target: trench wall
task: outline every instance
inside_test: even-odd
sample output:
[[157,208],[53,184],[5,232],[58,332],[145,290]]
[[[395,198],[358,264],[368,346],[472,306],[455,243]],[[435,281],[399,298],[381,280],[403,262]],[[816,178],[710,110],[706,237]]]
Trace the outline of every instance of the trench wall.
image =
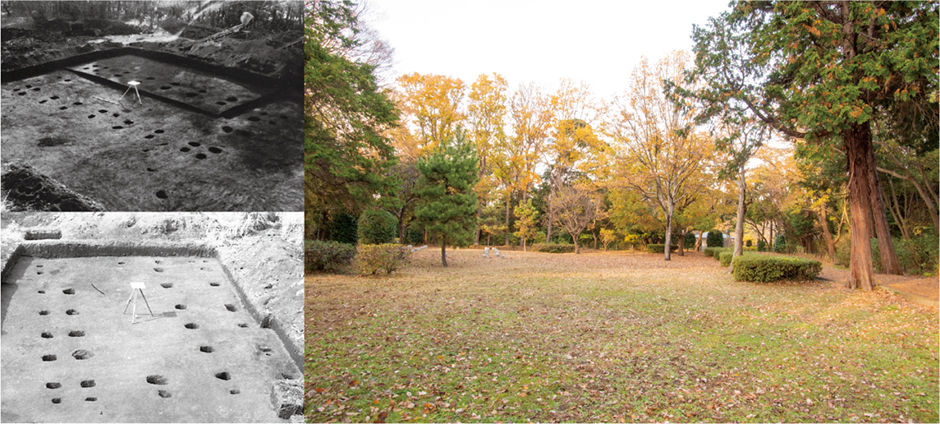
[[288,88],[292,85],[292,81],[287,81],[240,69],[213,64],[191,57],[164,52],[130,47],[122,47],[79,54],[62,59],[54,60],[41,64],[8,71],[3,71],[0,76],[4,82],[11,82],[33,77],[57,70],[90,62],[126,55],[134,55],[154,60],[171,63],[215,74],[229,79],[248,84],[282,88]]
[[[255,87],[264,87],[272,91],[257,98],[232,107],[219,114],[215,114],[191,105],[144,90],[139,90],[140,95],[158,100],[182,109],[215,117],[232,118],[268,103],[285,97],[284,91],[295,91],[300,86],[299,81],[271,77],[240,69],[212,64],[191,57],[164,52],[130,47],[123,47],[113,49],[89,52],[51,61],[41,64],[0,73],[0,78],[5,82],[11,82],[33,77],[89,62],[127,55],[132,55],[207,72]],[[127,86],[110,80],[85,73],[70,71],[81,77],[106,86],[120,90],[124,90]]]
[[285,332],[285,324],[272,314],[265,314],[250,302],[242,285],[250,282],[239,280],[230,272],[226,263],[215,248],[208,244],[188,242],[167,242],[149,241],[145,243],[118,241],[77,241],[44,240],[40,241],[25,241],[19,244],[9,256],[3,259],[3,266],[0,278],[4,284],[19,259],[23,257],[56,258],[70,258],[108,256],[151,256],[160,257],[189,256],[218,259],[226,276],[235,288],[236,292],[245,308],[262,328],[268,328],[274,331],[301,372],[303,371],[303,348],[294,344]]

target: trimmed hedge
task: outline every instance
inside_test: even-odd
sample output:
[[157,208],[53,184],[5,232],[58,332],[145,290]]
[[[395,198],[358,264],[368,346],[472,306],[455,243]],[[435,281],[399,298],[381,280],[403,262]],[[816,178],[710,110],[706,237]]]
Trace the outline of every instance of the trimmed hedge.
[[575,251],[575,247],[573,244],[561,243],[537,243],[532,245],[532,250],[537,252],[554,253],[572,253]]
[[306,272],[337,272],[342,268],[350,264],[356,253],[356,249],[354,245],[332,241],[325,241],[314,240],[310,241],[305,241],[304,258]]
[[736,281],[762,282],[772,282],[782,280],[805,281],[814,279],[821,271],[821,263],[818,261],[795,257],[787,256],[755,255],[742,255],[734,259],[733,273]]
[[379,270],[383,270],[388,274],[408,264],[410,260],[412,253],[408,247],[397,244],[380,244],[374,245],[360,244],[357,249],[356,264],[362,274],[374,274]]
[[719,255],[722,252],[729,251],[733,251],[733,248],[717,247],[706,247],[702,252],[707,256],[715,258],[716,260],[720,260]]
[[[665,248],[665,244],[647,244],[646,247],[648,253],[664,253]],[[670,245],[670,252],[674,252],[678,249],[678,245]]]
[[[720,262],[721,266],[725,267],[730,266],[732,261],[734,252],[733,248],[729,248],[725,251],[718,252],[717,258]],[[744,249],[743,255],[751,255],[753,250]]]

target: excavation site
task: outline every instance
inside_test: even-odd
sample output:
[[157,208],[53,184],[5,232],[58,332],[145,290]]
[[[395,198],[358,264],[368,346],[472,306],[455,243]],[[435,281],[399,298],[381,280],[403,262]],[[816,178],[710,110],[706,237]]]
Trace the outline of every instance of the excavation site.
[[[154,24],[129,27],[131,35],[91,36],[129,26],[120,21],[109,26],[87,18],[70,21],[66,13],[51,21],[31,16],[4,20],[2,82],[0,90],[2,109],[2,189],[5,203],[10,210],[61,211],[302,211],[303,112],[300,70],[303,56],[301,26],[291,27],[282,16],[273,27],[271,15],[280,10],[268,4],[228,6],[220,2],[179,2],[186,11],[177,21],[164,16],[164,27],[183,26],[171,35]],[[197,24],[208,19],[218,27]],[[92,23],[105,28],[90,31]]]
[[[279,422],[302,416],[302,358],[298,344],[303,331],[297,315],[302,309],[302,291],[299,260],[283,262],[290,258],[274,252],[293,244],[294,233],[302,234],[302,217],[247,216],[215,218],[185,214],[167,218],[162,214],[143,217],[107,214],[99,217],[5,215],[2,294],[2,421],[35,422]],[[136,230],[149,234],[134,241],[112,239],[116,233],[132,234]],[[183,225],[189,228],[167,232],[167,225]]]

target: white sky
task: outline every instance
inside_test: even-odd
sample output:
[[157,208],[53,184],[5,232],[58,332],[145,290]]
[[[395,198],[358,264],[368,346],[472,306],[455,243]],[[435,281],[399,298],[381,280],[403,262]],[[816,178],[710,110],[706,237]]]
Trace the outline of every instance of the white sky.
[[692,24],[705,25],[708,19],[728,9],[728,0],[674,1],[629,1],[570,0],[566,1],[482,0],[367,0],[373,15],[369,22],[395,50],[391,80],[407,73],[438,74],[461,78],[468,88],[480,73],[498,72],[508,79],[510,94],[522,83],[534,81],[547,90],[555,90],[561,77],[586,82],[597,96],[609,100],[627,88],[628,77],[643,55],[652,62],[675,50],[692,51]]

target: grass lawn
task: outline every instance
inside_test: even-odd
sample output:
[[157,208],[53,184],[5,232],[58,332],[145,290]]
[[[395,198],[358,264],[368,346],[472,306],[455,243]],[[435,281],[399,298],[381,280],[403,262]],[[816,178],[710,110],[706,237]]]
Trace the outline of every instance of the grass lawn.
[[390,276],[308,275],[306,282],[306,416],[313,422],[598,421],[750,421],[938,422],[938,312],[880,290],[868,292],[846,290],[837,282],[759,284],[737,282],[713,259],[694,252],[665,263],[661,255],[617,252],[578,255],[508,252],[509,259],[482,259],[480,250],[449,251],[450,268],[441,267],[439,249],[418,251],[411,266]]

